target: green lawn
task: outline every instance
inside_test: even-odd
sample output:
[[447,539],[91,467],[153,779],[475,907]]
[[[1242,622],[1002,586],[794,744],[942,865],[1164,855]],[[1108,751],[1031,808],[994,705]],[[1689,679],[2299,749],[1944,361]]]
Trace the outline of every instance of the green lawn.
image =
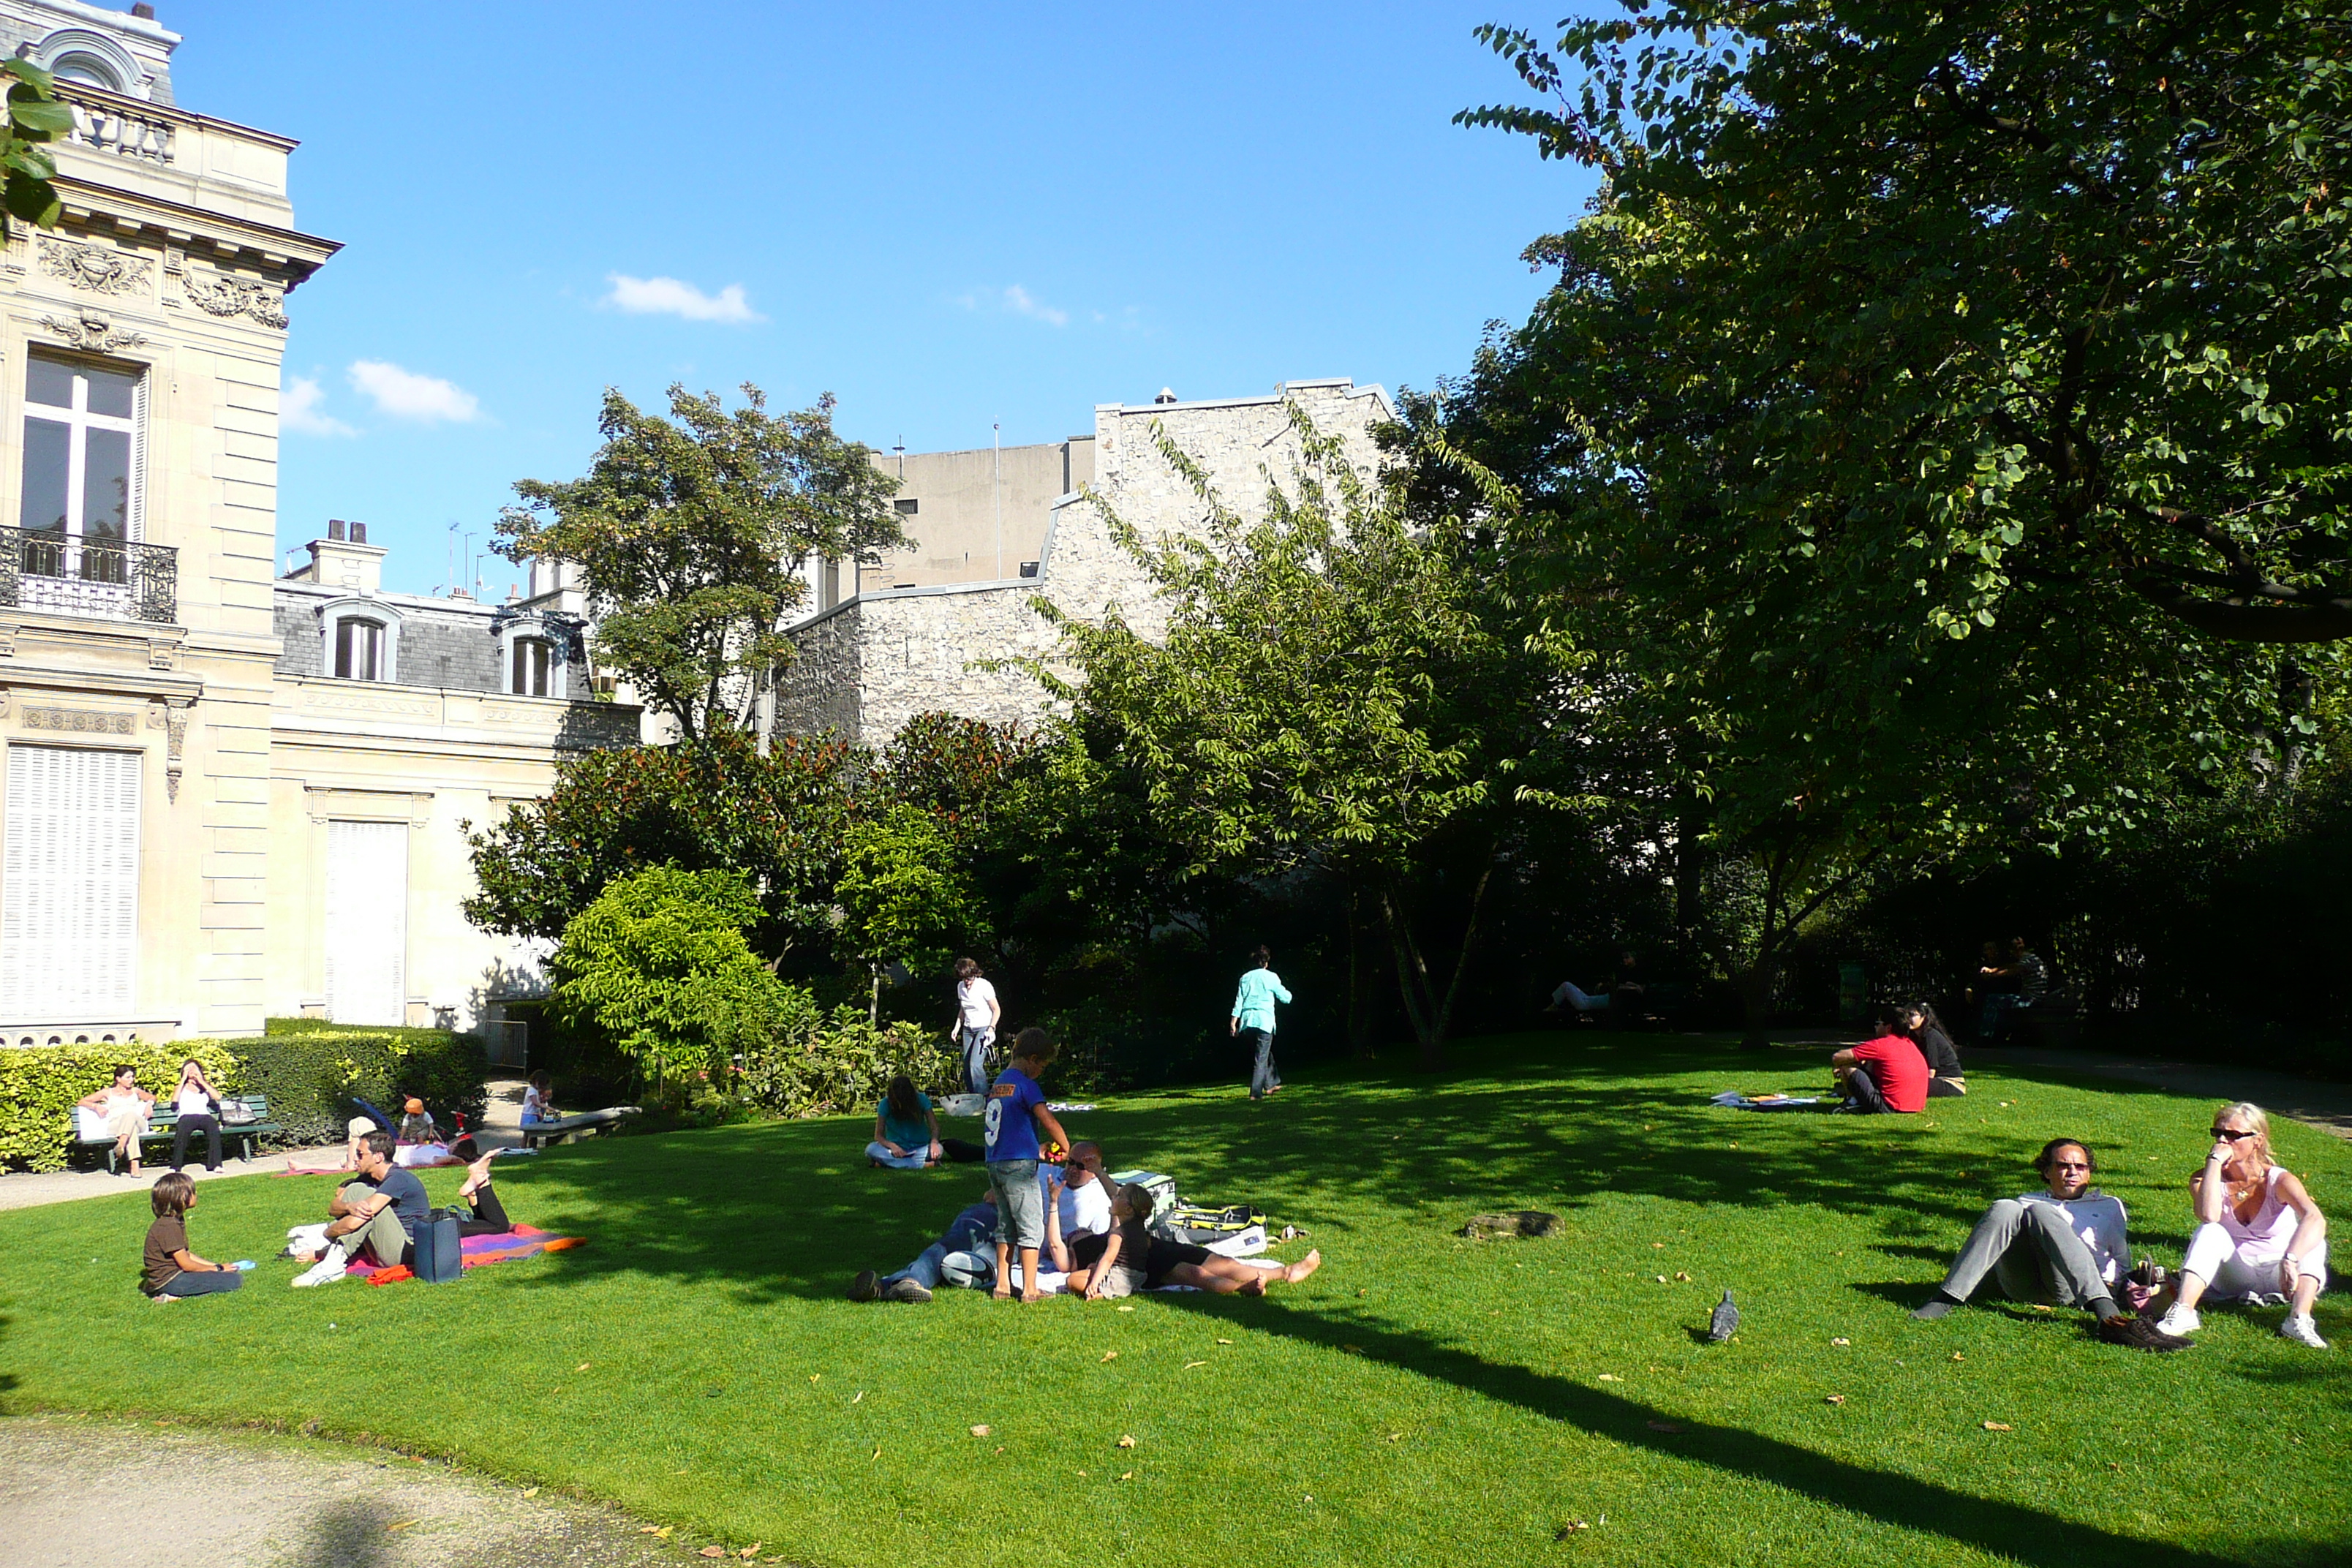
[[[2344,1349],[2313,1353],[2273,1337],[2278,1313],[2210,1315],[2198,1349],[2160,1358],[2095,1344],[2076,1315],[1982,1306],[1927,1325],[1907,1319],[1985,1202],[2031,1184],[2025,1161],[2052,1134],[2087,1137],[2136,1216],[2138,1246],[2177,1265],[2210,1105],[2151,1091],[1979,1072],[1971,1096],[1901,1121],[1717,1111],[1707,1094],[1817,1083],[1818,1050],[1759,1058],[1686,1039],[1583,1035],[1465,1042],[1449,1076],[1307,1072],[1264,1107],[1230,1089],[1138,1097],[1067,1121],[1127,1163],[1171,1170],[1190,1194],[1254,1202],[1311,1230],[1328,1264],[1310,1283],[1259,1301],[1187,1295],[1021,1308],[950,1290],[929,1308],[847,1304],[841,1289],[857,1267],[896,1268],[982,1185],[977,1168],[898,1174],[863,1167],[864,1123],[838,1120],[610,1140],[500,1165],[516,1217],[593,1238],[570,1254],[473,1272],[457,1286],[287,1289],[291,1265],[267,1261],[239,1296],[153,1309],[132,1289],[143,1194],[0,1215],[0,1382],[6,1405],[258,1421],[392,1441],[499,1474],[607,1499],[694,1538],[813,1563],[1446,1563],[2318,1564],[2352,1559],[2352,1311],[2324,1297],[2318,1323]],[[191,1228],[208,1257],[263,1256],[326,1200],[325,1177],[208,1184]],[[2297,1125],[2281,1126],[2280,1153],[2338,1214],[2352,1197],[2352,1148]],[[1522,1205],[1564,1213],[1565,1239],[1467,1244],[1451,1233],[1473,1211]],[[1693,1331],[1727,1285],[1747,1316],[1735,1343],[1709,1348]]]

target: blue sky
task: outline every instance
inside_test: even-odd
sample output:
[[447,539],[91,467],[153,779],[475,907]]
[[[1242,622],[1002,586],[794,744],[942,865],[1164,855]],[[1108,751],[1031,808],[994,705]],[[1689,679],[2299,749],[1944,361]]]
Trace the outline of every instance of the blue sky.
[[[1469,36],[1483,19],[1548,25],[1559,8],[1454,4],[1132,6],[541,5],[356,6],[163,0],[160,20],[184,36],[173,79],[183,107],[301,138],[292,177],[298,226],[348,247],[292,298],[279,508],[282,548],[319,535],[328,516],[365,520],[393,551],[387,586],[428,592],[446,581],[450,522],[482,539],[517,478],[573,478],[593,450],[595,405],[606,384],[649,404],[675,379],[698,389],[756,382],[779,406],[835,394],[843,432],[881,447],[944,448],[1051,440],[1089,430],[1095,403],[1258,393],[1288,377],[1423,384],[1465,367],[1488,320],[1522,318],[1542,284],[1517,258],[1533,236],[1572,221],[1590,186],[1580,173],[1539,163],[1527,142],[1448,124],[1458,108],[1516,96],[1508,68]],[[481,572],[499,595],[513,571],[492,558]]]

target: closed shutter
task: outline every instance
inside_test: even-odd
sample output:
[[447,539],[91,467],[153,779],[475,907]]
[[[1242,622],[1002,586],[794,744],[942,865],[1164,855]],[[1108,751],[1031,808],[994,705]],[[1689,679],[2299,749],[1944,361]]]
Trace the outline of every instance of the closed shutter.
[[334,1022],[394,1026],[406,1023],[404,955],[408,826],[398,823],[330,821],[325,911],[326,986],[329,1016]]
[[0,848],[0,1008],[19,1018],[129,1010],[134,1003],[138,921],[140,753],[14,744],[8,750],[4,848]]

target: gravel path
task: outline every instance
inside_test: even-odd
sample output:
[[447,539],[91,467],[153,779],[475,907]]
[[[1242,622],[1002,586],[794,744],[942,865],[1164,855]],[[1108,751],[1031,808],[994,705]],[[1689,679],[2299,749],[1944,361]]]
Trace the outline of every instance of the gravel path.
[[9,1568],[70,1568],[137,1555],[184,1568],[625,1568],[698,1561],[673,1546],[658,1546],[625,1515],[545,1494],[526,1498],[521,1490],[384,1452],[284,1438],[53,1416],[0,1419],[0,1557]]

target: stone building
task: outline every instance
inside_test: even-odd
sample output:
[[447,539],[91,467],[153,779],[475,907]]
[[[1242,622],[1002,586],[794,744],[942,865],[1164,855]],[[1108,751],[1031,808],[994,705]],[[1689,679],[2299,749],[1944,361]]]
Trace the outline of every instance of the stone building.
[[[1034,723],[1047,715],[1048,700],[1037,681],[1018,670],[976,668],[977,661],[1046,655],[1055,638],[1032,602],[1043,595],[1066,615],[1095,618],[1112,602],[1147,635],[1156,622],[1150,583],[1109,531],[1104,506],[1149,538],[1200,532],[1205,507],[1158,447],[1161,432],[1204,470],[1226,506],[1245,517],[1260,511],[1269,480],[1286,480],[1301,452],[1290,409],[1299,407],[1324,436],[1339,437],[1368,477],[1377,460],[1370,431],[1393,415],[1384,390],[1342,379],[1289,382],[1259,397],[1097,405],[1093,437],[1020,449],[1024,474],[1061,468],[1072,481],[1033,522],[1028,507],[1008,508],[1006,574],[1000,576],[992,544],[995,494],[966,481],[954,489],[955,503],[929,507],[940,479],[971,472],[990,451],[907,457],[908,484],[900,498],[919,503],[906,522],[932,581],[871,568],[855,595],[820,607],[792,632],[799,653],[776,698],[775,723],[789,732],[833,731],[866,744],[879,744],[915,713],[940,710],[989,721]],[[972,563],[961,577],[952,569],[967,552]],[[1034,558],[1012,545],[1035,538]]]
[[582,689],[565,589],[536,583],[534,601],[495,608],[381,593],[381,550],[331,531],[292,582],[275,583],[279,372],[289,295],[338,249],[296,228],[287,184],[291,140],[176,107],[169,66],[178,42],[142,5],[128,15],[70,0],[0,0],[0,44],[56,70],[77,125],[56,152],[66,216],[55,232],[16,226],[0,259],[0,1040],[11,1044],[258,1032],[266,1014],[310,1012],[371,1021],[427,1021],[443,1003],[463,1022],[531,958],[467,928],[456,902],[469,887],[458,822],[543,790],[564,749],[635,733],[635,714]]

